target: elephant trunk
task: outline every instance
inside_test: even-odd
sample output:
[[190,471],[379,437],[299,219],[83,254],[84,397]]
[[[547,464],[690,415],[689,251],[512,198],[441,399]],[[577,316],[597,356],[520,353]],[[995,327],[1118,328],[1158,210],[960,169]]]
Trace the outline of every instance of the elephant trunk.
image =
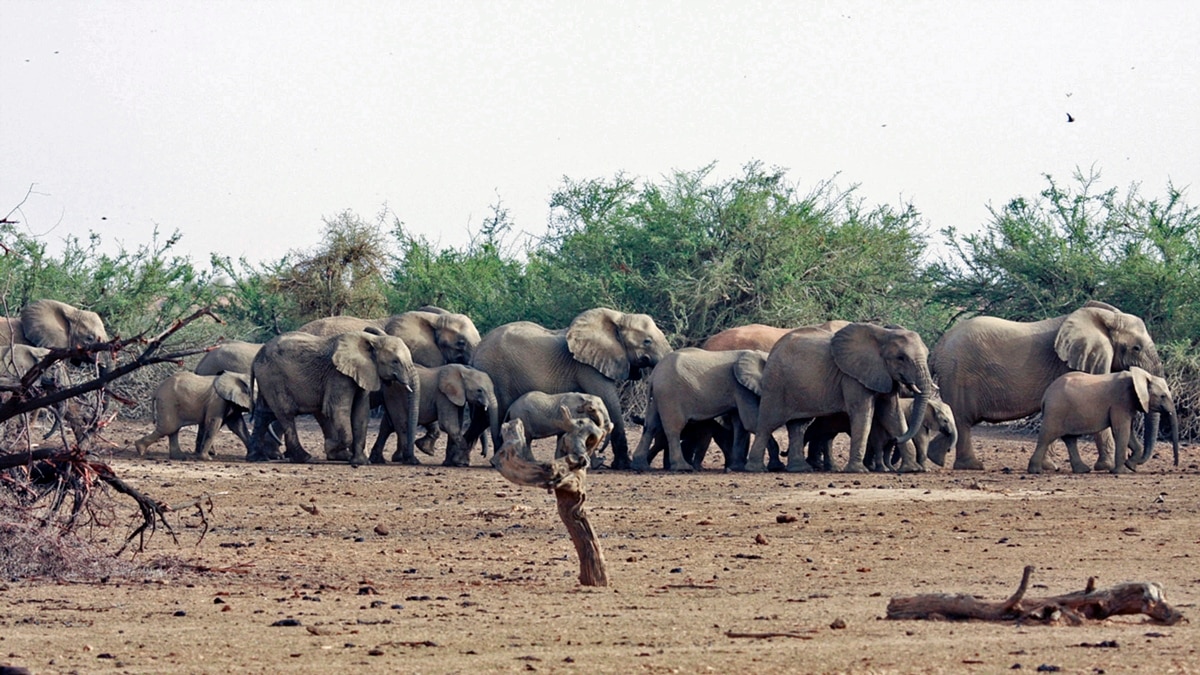
[[1179,439],[1179,427],[1178,420],[1174,406],[1170,405],[1166,412],[1168,420],[1171,426],[1171,439],[1173,450],[1173,459],[1175,467],[1179,465],[1180,450]]
[[487,410],[489,427],[490,434],[486,433],[481,435],[480,439],[483,456],[487,456],[489,444],[489,440],[488,436],[498,433],[501,425],[499,407],[494,394],[490,392],[488,394]]
[[917,393],[911,411],[907,430],[902,436],[895,439],[896,446],[902,446],[910,441],[915,437],[923,423],[926,411],[933,389],[932,379],[927,367],[923,366],[920,371],[920,380],[914,387]]
[[409,368],[406,372],[406,384],[410,390],[408,397],[408,422],[405,440],[406,457],[413,457],[415,449],[416,431],[419,424],[421,395],[420,388],[420,378],[415,368]]
[[1144,426],[1143,446],[1141,455],[1135,459],[1136,464],[1141,464],[1147,461],[1153,456],[1154,446],[1158,438],[1160,422],[1160,412],[1155,411],[1145,415]]

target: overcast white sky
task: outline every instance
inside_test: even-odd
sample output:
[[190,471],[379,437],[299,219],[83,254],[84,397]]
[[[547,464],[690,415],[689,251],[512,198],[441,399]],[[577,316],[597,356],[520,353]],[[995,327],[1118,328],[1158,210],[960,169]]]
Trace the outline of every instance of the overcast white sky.
[[802,189],[835,175],[873,203],[912,200],[933,231],[948,226],[974,230],[987,221],[987,206],[1042,190],[1046,172],[1065,182],[1076,167],[1101,169],[1106,187],[1141,182],[1146,195],[1161,196],[1169,179],[1200,203],[1200,2],[1174,2],[666,2],[341,1],[63,2],[0,0],[0,216],[19,203],[32,183],[36,191],[13,217],[52,242],[96,230],[111,244],[147,242],[154,227],[183,232],[182,248],[203,264],[211,252],[260,260],[317,244],[323,218],[349,208],[371,218],[385,202],[410,228],[446,245],[461,246],[500,196],[521,231],[541,233],[548,217],[547,198],[565,175],[579,180],[620,172],[651,178],[717,161],[719,175],[735,174],[750,159],[785,168]]

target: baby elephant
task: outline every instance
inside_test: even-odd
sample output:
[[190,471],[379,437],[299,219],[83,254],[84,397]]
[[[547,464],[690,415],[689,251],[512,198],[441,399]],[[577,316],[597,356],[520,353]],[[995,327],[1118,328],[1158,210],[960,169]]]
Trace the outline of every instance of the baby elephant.
[[[505,416],[505,421],[522,420],[526,447],[535,439],[556,436],[556,458],[564,456],[563,436],[576,430],[570,419],[589,419],[604,432],[597,454],[603,450],[613,426],[603,399],[594,395],[577,392],[550,394],[533,390],[521,396],[512,403]],[[568,416],[562,414],[560,408],[566,408]]]
[[196,459],[209,459],[215,456],[212,447],[216,434],[224,423],[248,448],[249,436],[242,413],[248,411],[251,405],[249,375],[229,372],[216,376],[202,376],[182,370],[165,379],[157,388],[154,395],[155,430],[135,442],[138,455],[144,455],[149,446],[164,436],[168,437],[170,459],[184,459],[178,440],[178,432],[183,426],[199,425],[196,441]]
[[1055,439],[1062,438],[1067,447],[1073,472],[1086,474],[1091,468],[1081,460],[1077,447],[1078,436],[1098,433],[1111,427],[1115,442],[1114,473],[1127,472],[1133,465],[1143,463],[1151,456],[1158,433],[1157,416],[1148,415],[1142,455],[1131,457],[1127,466],[1125,455],[1129,442],[1135,412],[1166,414],[1171,425],[1175,466],[1179,460],[1178,427],[1172,395],[1165,380],[1137,367],[1131,367],[1128,371],[1106,374],[1071,372],[1060,377],[1047,388],[1042,399],[1042,424],[1036,447],[1028,466],[1028,473],[1040,473],[1043,469],[1046,452]]
[[[427,435],[414,443],[417,449],[430,456],[441,429],[449,435],[444,466],[469,466],[469,449],[464,436],[469,426],[472,413],[488,415],[490,424],[497,416],[497,406],[493,382],[487,374],[480,370],[459,364],[449,364],[433,368],[414,366],[420,382],[418,423],[427,430]],[[410,394],[401,384],[384,385],[384,404],[388,414],[381,421],[379,433],[370,453],[371,463],[383,463],[385,443],[394,431],[403,439],[407,432],[405,413]],[[414,453],[400,444],[390,460],[394,462],[415,465],[420,464]]]

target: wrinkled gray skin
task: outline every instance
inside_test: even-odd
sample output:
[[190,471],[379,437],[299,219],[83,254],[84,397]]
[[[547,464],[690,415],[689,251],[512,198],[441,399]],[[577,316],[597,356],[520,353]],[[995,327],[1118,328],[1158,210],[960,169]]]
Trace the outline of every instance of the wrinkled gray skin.
[[322,336],[328,336],[354,331],[361,331],[372,325],[387,334],[403,339],[410,350],[414,363],[428,367],[435,367],[451,363],[470,364],[475,349],[480,341],[480,335],[470,318],[462,314],[450,313],[442,309],[440,313],[431,311],[412,311],[380,319],[370,320],[347,316],[329,317],[312,321],[300,327],[297,331]]
[[[797,329],[780,338],[772,350],[763,371],[759,418],[753,445],[745,462],[745,470],[764,471],[763,454],[772,431],[791,421],[801,421],[800,428],[788,429],[792,438],[813,418],[840,413],[849,414],[851,426],[850,458],[844,471],[865,473],[864,455],[877,407],[883,406],[888,424],[885,428],[894,435],[905,428],[905,420],[899,414],[896,399],[901,387],[906,387],[918,394],[905,432],[896,439],[897,446],[911,449],[909,442],[921,426],[933,386],[927,363],[927,349],[918,334],[901,328],[887,328],[865,323],[852,323],[834,333],[821,329]],[[788,471],[803,471],[808,469],[801,446],[789,445]],[[910,450],[904,454],[900,471],[921,471]]]
[[1144,429],[1143,453],[1126,459],[1125,449],[1132,434],[1132,425],[1136,414],[1157,412],[1166,415],[1171,426],[1175,466],[1179,464],[1179,441],[1175,406],[1167,381],[1136,366],[1122,372],[1105,374],[1074,372],[1063,375],[1050,384],[1043,397],[1041,428],[1035,450],[1030,459],[1028,469],[1029,473],[1040,473],[1044,470],[1046,452],[1056,439],[1062,438],[1067,447],[1073,472],[1086,474],[1091,468],[1081,460],[1076,441],[1080,435],[1094,434],[1106,428],[1110,428],[1116,441],[1113,473],[1124,473],[1151,458],[1158,433],[1157,426],[1147,422]]
[[[25,306],[18,317],[0,317],[0,344],[24,344],[44,348],[75,349],[95,343],[108,342],[109,338],[102,320],[95,312],[80,309],[65,303],[53,300],[38,300]],[[77,366],[83,361],[94,362],[95,358],[85,357],[71,360]],[[102,363],[111,365],[111,357],[106,355],[101,358]]]
[[[566,330],[554,331],[530,322],[515,322],[498,327],[487,334],[476,349],[473,365],[487,372],[493,379],[501,411],[507,412],[508,406],[520,396],[531,391],[558,393],[576,391],[596,395],[602,399],[614,426],[611,436],[614,453],[613,468],[629,468],[630,458],[617,384],[627,379],[638,379],[643,368],[651,368],[670,351],[670,346],[650,316],[642,314],[629,314],[606,308],[594,308],[579,314]],[[483,433],[483,425],[473,421],[469,442]],[[494,435],[497,448],[502,439]]]
[[[578,418],[588,418],[604,431],[605,442],[614,426],[602,399],[594,395],[577,392],[552,394],[536,391],[521,395],[508,409],[503,421],[521,420],[527,446],[535,439],[556,436],[556,458],[563,456],[563,436],[577,428],[571,420]],[[569,414],[569,419],[565,419],[560,412],[565,408]]]
[[263,346],[261,343],[255,343],[233,340],[218,345],[204,355],[193,371],[198,375],[218,375],[224,372],[242,373],[249,374],[254,359]]
[[[11,347],[7,345],[0,345],[0,376],[13,378],[19,380],[31,369],[49,354],[50,349],[21,344],[13,344]],[[50,370],[43,374],[43,378],[48,377]]]
[[[648,470],[654,439],[661,434],[665,436],[669,453],[663,463],[673,471],[699,469],[700,463],[689,463],[683,454],[682,439],[684,428],[690,423],[729,417],[732,433],[733,454],[745,454],[749,444],[749,430],[757,426],[760,382],[768,353],[755,350],[718,351],[689,348],[673,351],[661,360],[649,377],[649,396],[642,438],[632,460],[634,470],[643,471]],[[693,460],[703,461],[703,453],[693,451]]]
[[227,373],[217,376],[205,376],[183,371],[168,376],[154,391],[155,430],[134,442],[139,456],[145,454],[149,446],[164,436],[168,437],[170,459],[182,459],[186,457],[179,446],[178,433],[184,426],[199,425],[196,441],[195,459],[207,460],[216,456],[211,448],[222,425],[226,425],[248,448],[250,439],[242,414],[251,407],[249,375],[242,373]]
[[[415,447],[427,455],[432,455],[439,429],[448,435],[444,466],[469,466],[469,450],[464,437],[471,419],[471,410],[478,410],[487,414],[492,424],[499,426],[494,388],[490,378],[480,370],[459,364],[448,364],[436,368],[414,367],[420,381],[418,422],[427,430],[426,436],[416,441]],[[390,383],[383,386],[383,399],[388,418],[405,420],[412,394],[402,384]],[[385,429],[382,424],[370,454],[370,462],[384,463],[384,448],[393,431],[407,438],[408,432],[407,425],[401,425],[397,430]],[[415,466],[420,463],[413,452],[398,443],[398,447],[390,460]]]
[[[952,411],[944,402],[935,398],[929,400],[924,420],[912,440],[917,464],[924,467],[928,458],[940,466],[944,465],[945,455],[958,438]],[[851,432],[849,418],[845,413],[816,419],[805,432],[804,441],[807,446],[807,462],[815,471],[830,471],[832,466],[831,449],[833,440],[838,434]],[[863,462],[871,469],[877,471],[898,469],[893,462],[892,436],[886,429],[887,421],[878,408],[868,440],[867,454]],[[914,399],[900,398],[898,402],[900,415],[906,418],[911,417]]]
[[262,415],[273,414],[282,426],[287,458],[294,462],[307,462],[311,457],[299,443],[294,417],[301,414],[313,414],[322,427],[326,457],[330,459],[349,459],[353,465],[366,464],[365,446],[369,409],[368,396],[389,381],[408,385],[416,395],[411,398],[405,447],[411,452],[414,443],[419,410],[420,381],[413,366],[411,355],[403,341],[398,338],[367,332],[347,333],[326,338],[295,332],[279,336],[266,343],[253,362],[252,378],[256,391],[254,406],[255,425],[251,439],[249,460],[269,459],[274,449]]
[[[972,427],[981,422],[1002,422],[1018,419],[1037,413],[1048,385],[1070,370],[1099,374],[1126,370],[1135,365],[1161,377],[1163,369],[1153,341],[1141,319],[1104,303],[1090,302],[1071,314],[1035,322],[1015,322],[988,316],[975,317],[956,324],[943,335],[931,353],[930,364],[939,382],[942,399],[951,407],[959,430],[954,469],[983,469],[972,448]],[[1112,434],[1106,430],[1096,437],[1098,449],[1097,471],[1114,468]],[[1157,425],[1157,414],[1152,413],[1146,423]]]

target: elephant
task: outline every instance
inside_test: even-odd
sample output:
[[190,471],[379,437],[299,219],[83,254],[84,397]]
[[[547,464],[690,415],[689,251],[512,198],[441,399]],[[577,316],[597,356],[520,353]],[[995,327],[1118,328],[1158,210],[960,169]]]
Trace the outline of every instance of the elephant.
[[255,422],[248,460],[270,459],[274,447],[267,439],[269,416],[275,416],[282,425],[287,458],[293,462],[307,462],[311,457],[300,444],[295,425],[295,417],[300,414],[313,414],[320,423],[325,440],[326,458],[333,459],[347,458],[355,466],[367,463],[365,448],[369,409],[368,396],[386,383],[395,382],[412,389],[407,418],[405,452],[412,452],[419,413],[420,383],[410,353],[403,340],[371,330],[322,337],[297,332],[285,333],[266,343],[255,358],[252,366],[251,383],[257,389],[253,411]]
[[[958,429],[954,469],[983,469],[972,447],[972,427],[981,422],[1001,422],[1015,420],[1037,413],[1047,387],[1060,376],[1072,370],[1099,374],[1120,371],[1136,366],[1161,376],[1162,366],[1154,343],[1142,320],[1105,303],[1091,302],[1069,314],[1034,322],[1016,322],[989,316],[974,317],[954,325],[938,341],[930,357],[930,365],[938,380],[943,400],[952,408]],[[1110,431],[1097,436],[1099,455],[1095,469],[1110,469],[1114,466]]]
[[749,444],[748,432],[757,425],[759,402],[759,384],[767,357],[766,352],[756,350],[714,351],[692,348],[673,351],[663,358],[649,377],[649,397],[643,434],[631,463],[636,471],[648,470],[653,441],[660,433],[665,434],[668,450],[666,463],[672,471],[698,469],[703,460],[703,452],[692,451],[693,461],[688,462],[683,453],[682,436],[686,424],[729,416],[732,430],[732,450],[726,452],[726,457],[744,455]]
[[262,343],[254,343],[235,340],[231,340],[217,345],[205,354],[193,370],[197,375],[218,375],[224,372],[244,373],[249,375],[254,358],[262,347]]
[[469,365],[475,350],[480,341],[480,336],[472,320],[465,315],[447,312],[438,308],[426,307],[440,311],[412,311],[376,320],[369,320],[346,316],[338,316],[314,320],[300,327],[297,331],[322,336],[328,336],[351,331],[362,331],[368,326],[374,326],[386,334],[403,339],[411,352],[414,363],[428,367],[435,367],[450,363]]
[[[416,365],[415,369],[420,382],[418,423],[428,430],[427,435],[415,442],[416,448],[428,455],[432,455],[439,428],[447,433],[448,440],[444,466],[469,466],[469,448],[463,439],[469,426],[472,409],[483,411],[488,415],[490,425],[499,428],[498,408],[492,381],[483,371],[459,364],[448,364],[433,368]],[[382,388],[384,404],[388,413],[385,418],[405,420],[412,395],[401,383],[388,383]],[[407,438],[408,426],[403,424],[396,429],[382,426],[370,453],[370,462],[384,463],[383,450],[392,433],[403,433]],[[409,448],[400,446],[392,456],[391,461],[414,465],[421,464]]]
[[[723,351],[748,349],[769,352],[776,342],[784,335],[793,329],[779,328],[761,324],[751,324],[727,329],[709,337],[700,348],[711,351]],[[846,326],[850,322],[838,320],[832,320],[818,325],[809,327],[827,330],[832,333]]]
[[[576,391],[596,395],[602,399],[614,426],[611,437],[614,452],[613,469],[629,468],[630,458],[617,384],[627,379],[640,379],[642,369],[653,367],[672,349],[650,315],[630,314],[607,308],[593,308],[580,313],[565,330],[550,330],[532,322],[518,322],[502,325],[489,332],[478,345],[472,364],[492,376],[501,411],[506,413],[513,400],[530,391],[557,393]],[[471,441],[482,432],[482,426],[473,421]],[[494,434],[493,439],[498,448],[502,440]]]
[[[95,343],[104,343],[109,341],[102,319],[97,313],[54,300],[44,299],[30,303],[22,309],[19,317],[0,317],[0,344],[25,344],[42,348],[77,349]],[[79,365],[85,361],[91,363],[95,362],[95,356],[85,355],[72,358],[72,364]]]
[[[928,459],[940,466],[944,465],[945,455],[957,439],[957,430],[950,407],[937,398],[931,398],[922,424],[912,439],[917,464],[923,467]],[[804,442],[807,448],[807,462],[815,470],[832,470],[831,448],[832,441],[839,433],[850,433],[850,419],[845,413],[815,419],[808,427],[804,436]],[[895,470],[892,457],[893,448],[883,428],[884,422],[878,409],[868,438],[867,453],[863,463],[875,470]],[[901,397],[898,402],[900,414],[906,418],[911,416],[914,399]]]
[[[867,470],[863,460],[876,408],[882,406],[887,432],[900,435],[894,440],[897,446],[905,448],[921,426],[933,387],[925,345],[917,333],[898,327],[884,327],[867,323],[852,323],[833,333],[823,329],[802,328],[790,332],[775,344],[764,368],[759,416],[754,442],[743,466],[748,471],[764,471],[763,452],[773,431],[789,421],[804,420],[788,430],[793,441],[811,418],[840,413],[848,414],[850,421],[850,457],[844,471],[861,473]],[[905,430],[905,420],[899,413],[897,399],[901,386],[911,390],[917,395]],[[802,471],[807,469],[802,446],[793,444],[789,446],[788,471]],[[905,451],[900,471],[917,471],[921,469],[911,452]],[[735,460],[735,469],[743,464]]]
[[[517,398],[507,410],[503,421],[521,420],[527,447],[535,439],[556,436],[556,458],[561,457],[563,450],[563,436],[574,429],[575,425],[562,417],[560,408],[565,408],[569,413],[570,418],[586,418],[591,420],[605,433],[603,441],[607,441],[614,426],[603,400],[597,396],[580,392],[567,392],[553,395],[538,391],[531,391]],[[602,444],[598,453],[603,451]]]
[[1158,434],[1158,424],[1148,419],[1144,429],[1143,453],[1126,461],[1125,452],[1132,430],[1133,420],[1137,412],[1165,414],[1171,424],[1175,466],[1179,465],[1179,440],[1175,406],[1167,381],[1134,365],[1125,371],[1102,374],[1070,372],[1059,377],[1047,387],[1042,400],[1042,423],[1036,446],[1028,465],[1028,473],[1041,473],[1044,469],[1046,452],[1055,439],[1062,438],[1067,447],[1072,468],[1075,473],[1086,473],[1091,469],[1080,457],[1077,446],[1077,436],[1097,433],[1109,427],[1115,438],[1115,454],[1112,473],[1126,473],[1133,464],[1143,463],[1151,457]]
[[218,375],[197,375],[191,372],[183,371],[172,374],[160,383],[154,393],[155,430],[134,442],[139,456],[144,456],[149,446],[164,436],[168,437],[170,459],[183,459],[184,455],[179,445],[178,434],[183,426],[199,425],[196,441],[195,457],[204,461],[215,456],[212,446],[218,431],[225,424],[249,448],[250,438],[242,413],[251,408],[250,379],[248,374],[231,372]]
[[[7,377],[19,380],[31,369],[40,362],[50,353],[50,349],[32,346],[25,344],[14,343],[10,346],[0,344],[0,376]],[[49,370],[43,374],[43,378],[48,374]]]

